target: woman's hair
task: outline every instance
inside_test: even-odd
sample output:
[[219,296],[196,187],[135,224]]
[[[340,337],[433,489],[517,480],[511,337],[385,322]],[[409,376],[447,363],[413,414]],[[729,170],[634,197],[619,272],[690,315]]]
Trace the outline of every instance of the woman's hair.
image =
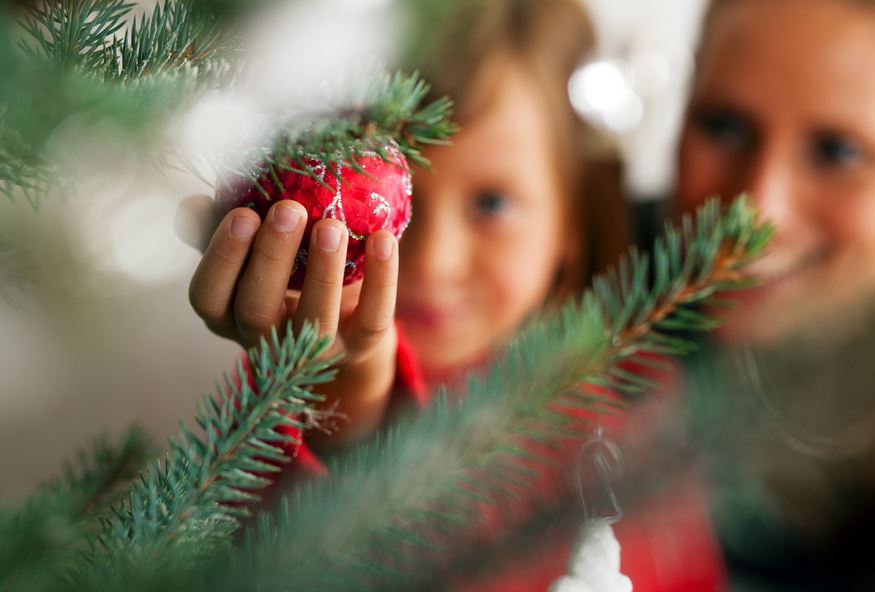
[[[501,60],[521,68],[537,85],[548,111],[558,176],[569,199],[570,210],[576,218],[582,252],[572,269],[563,269],[557,282],[556,296],[563,297],[586,287],[592,276],[613,264],[628,245],[629,230],[621,188],[622,167],[613,144],[580,119],[571,106],[567,91],[569,78],[578,67],[593,56],[596,35],[580,0],[445,0],[445,6],[439,19],[430,21],[431,30],[418,40],[423,44],[415,61],[433,87],[434,96],[448,95],[455,101],[457,118],[462,125],[489,105],[491,88],[483,89],[484,79],[488,86],[498,86],[487,75],[501,76],[500,72],[487,70]],[[443,23],[435,29],[435,22]]]

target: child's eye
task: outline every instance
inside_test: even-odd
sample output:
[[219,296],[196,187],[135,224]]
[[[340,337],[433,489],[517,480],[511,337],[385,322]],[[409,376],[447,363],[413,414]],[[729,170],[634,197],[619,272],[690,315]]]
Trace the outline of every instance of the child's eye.
[[812,144],[812,155],[816,163],[828,167],[846,167],[854,164],[863,158],[864,154],[860,145],[851,139],[836,133],[825,132],[817,135]]
[[479,216],[492,217],[503,214],[511,205],[508,197],[496,191],[483,191],[476,195],[473,201],[474,212]]
[[700,111],[694,118],[695,123],[699,130],[712,140],[731,147],[738,148],[749,147],[755,140],[755,130],[749,121],[744,117],[729,110],[718,109]]

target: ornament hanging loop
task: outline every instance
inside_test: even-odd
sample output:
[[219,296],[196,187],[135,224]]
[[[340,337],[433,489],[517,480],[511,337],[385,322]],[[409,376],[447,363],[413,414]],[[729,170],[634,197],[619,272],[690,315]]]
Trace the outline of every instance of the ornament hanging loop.
[[[605,435],[604,428],[600,421],[594,436],[581,447],[576,468],[576,479],[579,499],[583,507],[586,520],[600,520],[608,524],[614,524],[620,521],[623,516],[623,512],[613,487],[612,477],[621,470],[622,454],[617,444]],[[595,510],[596,502],[588,503],[585,483],[599,482],[602,486],[603,492],[597,500],[606,500],[608,507],[601,513]],[[595,480],[585,479],[589,474],[594,474]]]

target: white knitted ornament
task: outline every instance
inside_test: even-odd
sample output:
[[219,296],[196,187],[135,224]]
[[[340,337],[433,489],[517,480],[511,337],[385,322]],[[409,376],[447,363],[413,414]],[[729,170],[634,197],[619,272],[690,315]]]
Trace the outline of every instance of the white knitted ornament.
[[569,574],[555,581],[548,592],[632,592],[632,581],[620,572],[620,546],[608,521],[602,520],[588,520],[582,528],[569,565]]

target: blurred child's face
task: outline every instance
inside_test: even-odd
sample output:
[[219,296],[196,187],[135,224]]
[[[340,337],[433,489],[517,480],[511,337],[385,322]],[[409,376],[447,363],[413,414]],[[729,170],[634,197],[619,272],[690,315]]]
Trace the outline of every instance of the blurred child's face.
[[680,148],[679,197],[682,208],[691,209],[713,194],[729,198],[747,190],[777,230],[770,253],[752,268],[762,286],[743,294],[721,337],[730,342],[770,343],[829,319],[875,289],[875,9],[844,0],[740,0],[721,9],[706,38]]
[[554,157],[553,143],[545,104],[536,86],[519,68],[504,64],[499,76],[490,78],[490,99],[463,127],[450,148],[437,148],[426,152],[433,164],[434,174],[420,171],[415,175],[414,219],[402,243],[398,317],[428,376],[443,377],[486,358],[492,348],[510,337],[527,315],[539,309],[548,297],[566,248],[565,207]]

